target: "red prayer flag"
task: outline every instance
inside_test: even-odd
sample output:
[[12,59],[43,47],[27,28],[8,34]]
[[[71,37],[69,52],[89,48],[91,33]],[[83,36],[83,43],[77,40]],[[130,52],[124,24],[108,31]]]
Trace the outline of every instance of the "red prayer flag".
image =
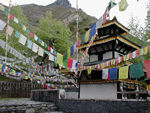
[[14,16],[11,12],[9,16],[10,18],[11,19],[13,20],[14,18]]
[[30,32],[30,36],[33,37],[34,37],[34,33],[32,32]]
[[51,48],[49,45],[47,48],[50,52]]
[[147,75],[147,78],[150,78],[150,60],[146,61],[144,61],[144,63]]
[[81,37],[78,41],[77,46],[78,48],[81,44]]
[[121,57],[121,62],[125,61],[124,60],[124,56]]
[[103,24],[105,24],[107,20],[106,21],[107,15],[107,9],[106,7],[105,13],[103,15]]
[[133,56],[131,52],[129,56],[130,56],[130,59],[132,59],[132,55]]
[[68,58],[68,67],[71,69],[72,68],[73,60],[74,59]]
[[137,56],[140,56],[140,50],[137,50]]

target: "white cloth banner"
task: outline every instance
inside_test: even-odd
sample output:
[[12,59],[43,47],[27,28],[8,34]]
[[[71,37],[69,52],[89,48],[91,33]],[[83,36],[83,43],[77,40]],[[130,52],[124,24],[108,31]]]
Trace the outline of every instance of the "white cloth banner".
[[10,26],[8,25],[6,29],[6,33],[10,36],[12,35],[14,29]]
[[22,45],[26,45],[25,44],[27,40],[27,38],[23,35],[21,33],[19,40],[19,41]]
[[38,45],[34,43],[33,42],[32,51],[36,53],[37,53],[38,49]]
[[43,56],[44,52],[44,49],[40,47],[39,47],[38,51],[38,55],[41,56]]
[[0,18],[0,30],[2,31],[6,25],[6,23],[2,20]]
[[51,50],[52,55],[54,51],[52,47]]
[[132,58],[135,58],[136,56],[137,51],[134,51],[132,55]]
[[109,69],[103,69],[102,72],[102,79],[108,79],[109,71]]
[[54,61],[54,57],[50,52],[49,54],[49,59],[50,61]]

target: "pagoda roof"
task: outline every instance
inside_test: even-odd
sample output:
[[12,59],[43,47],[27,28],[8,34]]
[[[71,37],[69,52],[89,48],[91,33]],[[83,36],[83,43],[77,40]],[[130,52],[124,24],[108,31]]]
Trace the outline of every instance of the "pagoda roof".
[[[114,40],[119,40],[124,43],[132,47],[132,48],[139,49],[142,47],[140,46],[135,43],[124,37],[124,35],[129,34],[129,32],[130,30],[124,26],[119,22],[118,21],[115,17],[114,19],[113,19],[109,21],[105,24],[104,24],[99,28],[97,29],[98,33],[98,34],[93,43],[91,46],[92,46],[108,42]],[[85,43],[77,48],[82,49],[83,49],[87,47],[89,42]],[[109,34],[104,32],[108,29],[109,29]],[[114,34],[113,32],[113,34],[110,33],[111,32],[110,30],[114,30]],[[101,33],[102,29],[104,33],[103,34]],[[118,30],[119,31],[115,31],[117,28]]]
[[[122,36],[111,36],[113,37],[108,36],[108,37],[101,38],[94,40],[93,44],[90,46],[92,46],[105,43],[110,41],[117,40],[118,40],[136,49],[140,49],[142,47],[138,45],[133,42]],[[89,44],[86,44],[82,45],[77,48],[82,49],[83,49],[89,46],[87,45]]]

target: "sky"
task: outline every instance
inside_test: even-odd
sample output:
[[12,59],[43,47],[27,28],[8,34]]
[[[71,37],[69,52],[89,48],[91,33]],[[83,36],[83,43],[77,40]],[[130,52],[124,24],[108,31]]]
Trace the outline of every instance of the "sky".
[[[129,4],[128,8],[124,11],[120,12],[119,9],[118,5],[111,9],[110,14],[110,19],[111,19],[115,16],[117,17],[118,21],[127,27],[129,24],[130,19],[131,21],[131,17],[135,18],[138,23],[143,27],[145,26],[145,21],[147,13],[147,7],[146,9],[149,0],[138,0],[138,3],[137,0],[127,0],[128,4]],[[89,15],[94,16],[98,19],[99,18],[102,16],[110,0],[78,0],[78,4],[79,8],[80,8]],[[32,3],[40,5],[47,5],[52,3],[56,0],[12,0],[12,4],[15,5],[30,4]],[[0,0],[0,4],[1,3],[8,6],[9,2],[9,0]],[[72,5],[72,7],[76,7],[76,0],[69,0]],[[114,0],[117,4],[120,0]]]

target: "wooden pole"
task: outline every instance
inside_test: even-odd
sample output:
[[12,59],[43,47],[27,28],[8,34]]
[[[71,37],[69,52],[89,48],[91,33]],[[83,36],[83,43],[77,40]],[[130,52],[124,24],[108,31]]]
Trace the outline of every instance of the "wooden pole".
[[[76,33],[77,43],[78,41],[79,37],[78,39],[79,35],[79,32],[78,34],[79,28],[79,18],[78,5],[78,0],[76,0],[76,11],[77,19],[76,20],[77,24],[76,29]],[[77,47],[77,62],[79,60],[78,49]]]
[[[6,45],[5,58],[5,65],[7,62],[7,52],[8,40],[9,37],[7,33],[6,36]],[[11,5],[12,0],[9,0],[9,10],[7,11],[9,11],[7,23],[6,30],[7,28],[7,27],[9,24],[10,17],[9,19],[10,15]]]

